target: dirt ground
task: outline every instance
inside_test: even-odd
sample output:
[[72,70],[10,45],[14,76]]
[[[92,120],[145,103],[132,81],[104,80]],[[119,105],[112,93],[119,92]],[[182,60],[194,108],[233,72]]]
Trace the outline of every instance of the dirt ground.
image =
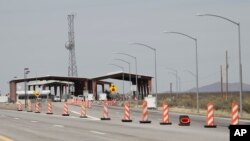
[[0,103],[0,109],[12,110],[16,110],[17,108],[16,109],[16,104],[12,103]]

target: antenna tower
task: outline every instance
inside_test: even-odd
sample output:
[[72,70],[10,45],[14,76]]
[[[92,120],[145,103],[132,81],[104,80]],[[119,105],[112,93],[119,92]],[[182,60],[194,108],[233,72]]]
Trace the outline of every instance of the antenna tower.
[[74,14],[70,14],[69,16],[68,14],[68,24],[69,28],[68,35],[68,40],[65,45],[66,49],[69,50],[69,57],[68,72],[68,76],[74,77],[73,76],[77,77],[78,74],[77,73],[76,57],[75,54],[75,48],[74,31],[74,19],[75,15]]

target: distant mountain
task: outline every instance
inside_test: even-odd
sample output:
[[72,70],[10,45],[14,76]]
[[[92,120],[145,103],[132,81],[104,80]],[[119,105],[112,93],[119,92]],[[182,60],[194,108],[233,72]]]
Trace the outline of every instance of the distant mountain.
[[[215,83],[200,87],[199,90],[199,92],[221,92],[221,83],[219,82],[215,82]],[[228,86],[228,91],[231,92],[238,92],[240,89],[240,84],[238,83],[229,83]],[[244,84],[243,82],[243,91],[250,91],[250,85],[248,84]],[[191,88],[193,89],[188,90],[188,92],[195,92],[196,90],[196,88]],[[223,90],[225,93],[226,87],[226,83],[223,83]]]

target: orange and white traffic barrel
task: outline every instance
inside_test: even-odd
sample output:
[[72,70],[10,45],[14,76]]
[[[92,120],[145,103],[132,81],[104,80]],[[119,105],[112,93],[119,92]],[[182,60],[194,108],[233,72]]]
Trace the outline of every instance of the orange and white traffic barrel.
[[30,101],[28,104],[28,108],[27,112],[32,112],[32,103]]
[[206,125],[203,126],[206,128],[216,128],[216,125],[214,123],[214,108],[213,104],[209,102],[207,105],[207,112],[206,121]]
[[99,119],[103,120],[110,120],[112,119],[108,117],[108,105],[107,101],[104,101],[103,104],[103,112],[102,116],[103,114],[102,118]]
[[21,101],[19,101],[16,103],[17,109],[17,111],[22,111],[22,105]]
[[171,125],[172,123],[170,121],[169,113],[169,109],[168,104],[164,103],[163,103],[162,110],[162,122],[161,120],[160,125]]
[[80,114],[80,118],[87,118],[86,113],[86,103],[84,102],[82,102]]
[[124,116],[122,120],[122,122],[132,122],[131,118],[130,120],[130,115],[129,102],[125,102],[124,105]]
[[231,116],[231,120],[230,124],[233,125],[238,125],[239,123],[239,107],[237,103],[235,102],[232,103]]
[[143,102],[142,109],[142,118],[140,122],[141,123],[150,123],[152,122],[148,120],[148,116],[147,105],[147,101],[144,100]]
[[52,104],[53,103],[49,102],[47,104],[47,113],[45,114],[53,114],[52,109]]
[[68,107],[68,105],[65,101],[64,106],[63,112],[62,116],[69,116]]
[[40,106],[39,102],[36,102],[35,107],[35,113],[40,113],[40,107],[39,104]]

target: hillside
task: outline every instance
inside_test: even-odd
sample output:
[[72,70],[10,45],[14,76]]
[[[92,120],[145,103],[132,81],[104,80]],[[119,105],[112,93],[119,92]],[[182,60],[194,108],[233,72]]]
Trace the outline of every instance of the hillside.
[[[215,83],[200,87],[199,90],[199,92],[221,92],[221,83],[219,82],[215,82]],[[231,92],[235,92],[239,91],[240,88],[240,84],[238,83],[229,83],[228,86],[228,91]],[[248,84],[243,84],[243,91],[250,91],[250,85]],[[187,91],[188,92],[195,92],[196,90],[196,88],[193,88]],[[223,91],[227,90],[226,89],[226,83],[223,83]]]

